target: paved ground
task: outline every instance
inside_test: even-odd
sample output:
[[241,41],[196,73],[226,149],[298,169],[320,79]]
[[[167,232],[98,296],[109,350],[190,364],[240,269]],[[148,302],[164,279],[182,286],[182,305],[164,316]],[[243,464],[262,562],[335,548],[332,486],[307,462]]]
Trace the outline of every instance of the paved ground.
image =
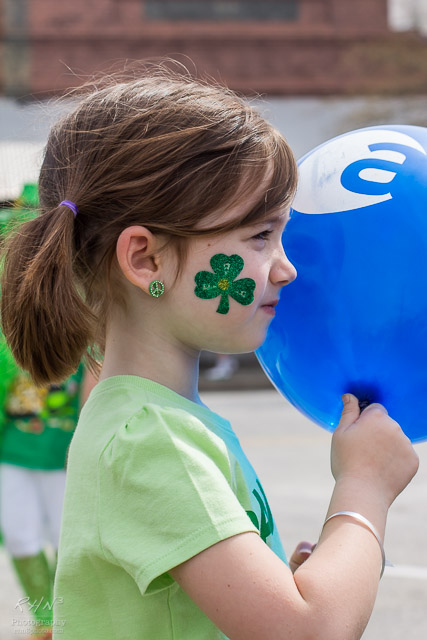
[[[269,498],[286,550],[290,553],[300,539],[316,540],[323,520],[332,486],[329,465],[330,434],[313,425],[300,415],[273,390],[255,391],[204,391],[203,400],[214,410],[231,419],[243,445],[259,474]],[[408,489],[397,499],[390,512],[386,543],[387,557],[396,566],[387,569],[381,584],[375,610],[364,636],[364,640],[426,640],[427,633],[427,443],[416,446],[421,460],[420,471]],[[23,618],[15,609],[20,593],[3,552],[0,552],[0,640],[15,640],[24,629],[12,621]]]

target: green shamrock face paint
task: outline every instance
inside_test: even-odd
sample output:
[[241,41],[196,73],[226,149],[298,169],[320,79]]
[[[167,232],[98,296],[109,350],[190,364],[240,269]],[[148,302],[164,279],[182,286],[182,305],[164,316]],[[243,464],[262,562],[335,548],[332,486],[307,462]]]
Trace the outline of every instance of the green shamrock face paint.
[[196,286],[195,291],[196,296],[203,299],[210,299],[221,296],[221,300],[217,309],[217,313],[226,314],[229,310],[229,295],[238,302],[243,305],[248,305],[253,302],[256,284],[254,280],[250,278],[245,278],[234,281],[243,269],[244,261],[239,255],[233,255],[229,256],[222,254],[216,254],[210,259],[210,264],[214,273],[203,271],[198,272],[195,277]]

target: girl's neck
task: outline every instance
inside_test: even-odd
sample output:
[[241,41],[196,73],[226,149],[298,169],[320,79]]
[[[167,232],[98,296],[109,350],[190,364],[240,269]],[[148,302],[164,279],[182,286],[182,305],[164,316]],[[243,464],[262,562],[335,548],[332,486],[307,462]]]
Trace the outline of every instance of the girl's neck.
[[169,342],[157,334],[141,336],[130,335],[121,329],[117,332],[111,331],[107,336],[104,360],[100,376],[100,380],[119,375],[133,375],[149,379],[171,389],[177,393],[194,402],[201,404],[198,392],[198,381],[200,352],[191,352]]

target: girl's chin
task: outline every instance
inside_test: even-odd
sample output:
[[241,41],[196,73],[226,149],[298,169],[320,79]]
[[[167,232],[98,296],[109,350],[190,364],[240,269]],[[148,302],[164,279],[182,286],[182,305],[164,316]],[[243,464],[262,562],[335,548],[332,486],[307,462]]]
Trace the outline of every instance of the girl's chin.
[[250,353],[256,351],[265,341],[269,325],[272,318],[268,318],[269,322],[265,322],[267,316],[263,315],[258,318],[263,318],[264,322],[259,322],[256,327],[253,323],[246,326],[240,327],[238,331],[234,330],[225,336],[225,340],[218,339],[219,336],[215,336],[217,339],[210,340],[208,345],[201,347],[204,350],[216,353],[239,354]]
[[256,340],[243,344],[235,345],[235,347],[227,350],[227,353],[234,354],[242,354],[255,352],[264,342],[266,337],[266,332],[263,336]]

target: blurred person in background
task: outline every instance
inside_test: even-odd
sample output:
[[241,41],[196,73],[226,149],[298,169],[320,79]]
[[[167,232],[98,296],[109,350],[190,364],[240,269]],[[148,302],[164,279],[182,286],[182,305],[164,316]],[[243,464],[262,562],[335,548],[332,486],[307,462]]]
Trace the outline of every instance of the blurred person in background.
[[51,636],[53,582],[55,571],[66,476],[65,468],[67,451],[79,416],[80,410],[96,381],[81,364],[76,373],[61,384],[43,388],[36,387],[26,372],[19,371],[1,336],[0,359],[1,371],[7,373],[2,379],[2,390],[0,462],[0,521],[4,545],[10,557],[18,579],[25,595],[28,610],[33,612],[39,633],[36,637],[46,639]]
[[[10,557],[19,582],[25,595],[21,608],[35,615],[36,638],[45,639],[51,638],[53,578],[54,578],[65,485],[67,451],[76,426],[80,410],[96,381],[81,364],[76,372],[63,383],[42,388],[34,385],[28,374],[20,370],[14,361],[2,335],[0,334],[0,470],[0,523],[4,545]],[[37,202],[36,186],[28,184],[18,201],[15,209],[3,210],[1,222],[3,230],[21,219],[33,216]]]

